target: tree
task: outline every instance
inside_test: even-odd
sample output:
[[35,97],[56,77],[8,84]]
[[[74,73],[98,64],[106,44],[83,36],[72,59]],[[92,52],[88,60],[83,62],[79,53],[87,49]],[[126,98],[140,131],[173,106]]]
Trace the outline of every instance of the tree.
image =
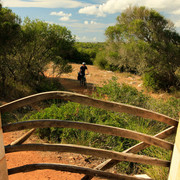
[[20,28],[21,19],[9,9],[7,8],[2,8],[2,6],[0,6],[0,81],[1,87],[0,89],[2,94],[6,93],[5,92],[6,82],[9,77],[12,76],[15,78],[14,69],[15,64],[14,61],[9,58],[9,56],[13,55],[14,51],[13,50],[17,43],[21,33],[21,26]]
[[104,44],[99,42],[98,43],[86,42],[76,42],[75,45],[74,53],[74,57],[73,62],[78,63],[86,62],[88,64],[93,64],[95,58],[97,53],[98,52],[103,49]]
[[53,47],[53,52],[58,56],[59,56],[65,60],[66,60],[70,61],[73,57],[73,47],[75,42],[75,38],[76,37],[72,36],[71,31],[70,31],[65,27],[63,27],[59,25],[53,24],[49,24],[47,28],[48,28],[48,42],[52,49],[52,45]]
[[44,72],[48,63],[52,61],[57,65],[58,69],[57,69],[60,73],[67,72],[71,70],[71,68],[68,64],[67,58],[68,54],[67,49],[71,52],[71,47],[74,41],[73,37],[71,35],[70,31],[63,27],[56,25],[51,25],[42,21],[38,20],[32,20],[32,21],[28,18],[26,18],[22,26],[22,36],[20,40],[18,45],[15,50],[15,56],[17,69],[16,72],[18,75],[18,80],[23,84],[27,84],[32,87],[36,88],[44,75]]
[[180,38],[179,34],[175,31],[173,23],[166,19],[153,9],[148,9],[144,7],[129,7],[117,17],[117,22],[115,26],[108,27],[105,33],[107,37],[107,41],[106,52],[108,52],[107,61],[117,66],[122,67],[128,68],[142,74],[150,72],[155,74],[153,78],[157,78],[160,83],[161,88],[165,90],[170,88],[170,86],[177,85],[178,81],[175,72],[180,65]]
[[18,92],[22,92],[21,88],[27,89],[24,91],[32,92],[36,92],[37,88],[39,90],[43,79],[45,80],[44,72],[47,64],[52,61],[56,64],[56,68],[60,74],[62,73],[71,71],[71,67],[68,63],[69,59],[72,58],[72,51],[74,43],[74,38],[71,33],[66,27],[62,27],[58,25],[53,25],[43,22],[39,20],[32,20],[32,21],[28,18],[26,18],[22,26],[21,23],[21,19],[8,8],[3,8],[0,4],[0,93],[5,96],[9,94],[9,90],[18,88],[17,89]]

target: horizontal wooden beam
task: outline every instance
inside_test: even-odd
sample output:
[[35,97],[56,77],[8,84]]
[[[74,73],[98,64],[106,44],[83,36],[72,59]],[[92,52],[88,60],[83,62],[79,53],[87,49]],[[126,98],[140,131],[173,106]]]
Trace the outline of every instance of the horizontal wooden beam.
[[58,171],[64,171],[74,173],[84,174],[91,175],[98,177],[105,178],[113,180],[121,179],[126,180],[148,180],[144,178],[140,178],[132,176],[127,175],[117,174],[95,170],[88,168],[76,166],[71,165],[59,164],[51,163],[53,164],[30,164],[14,168],[8,170],[8,174],[10,175],[18,173],[36,171],[34,170],[39,170],[50,169]]
[[170,161],[162,160],[158,160],[160,159],[145,156],[141,155],[137,155],[135,154],[118,152],[106,150],[95,148],[88,147],[75,145],[59,144],[21,144],[23,145],[6,146],[5,148],[5,152],[7,153],[23,151],[49,151],[68,152],[76,153],[80,154],[91,155],[103,158],[108,158],[117,160],[122,161],[127,161],[145,164],[155,165],[159,166],[168,167],[170,166]]
[[52,92],[47,92],[36,94],[22,98],[4,105],[0,106],[0,110],[2,113],[5,112],[14,110],[23,106],[47,99],[61,99],[78,103],[89,106],[91,106],[104,109],[122,113],[126,113],[145,118],[150,119],[156,120],[162,122],[163,122],[169,125],[176,126],[177,128],[178,122],[178,121],[162,114],[138,107],[115,102],[105,101],[93,98],[83,95],[75,93],[63,91],[50,91]]
[[[111,168],[120,162],[120,161],[112,159],[109,159],[105,161],[94,168],[95,169],[102,170],[104,171]],[[150,145],[143,142],[139,143],[131,147],[124,151],[122,152],[127,153],[136,153],[150,146]],[[171,127],[159,133],[154,136],[155,137],[163,139],[168,137],[173,134],[176,133],[177,128],[175,127]],[[80,180],[90,180],[94,177],[92,175],[90,176],[91,175],[86,175]]]
[[52,120],[36,120],[19,122],[11,124],[6,125],[2,127],[4,132],[7,132],[32,128],[42,128],[53,127],[74,128],[78,129],[91,131],[110,135],[123,137],[145,142],[148,144],[157,146],[169,150],[173,150],[173,144],[164,140],[148,135],[133,131],[121,128],[114,127],[110,126],[95,124],[91,123],[79,122],[69,121],[50,119]]

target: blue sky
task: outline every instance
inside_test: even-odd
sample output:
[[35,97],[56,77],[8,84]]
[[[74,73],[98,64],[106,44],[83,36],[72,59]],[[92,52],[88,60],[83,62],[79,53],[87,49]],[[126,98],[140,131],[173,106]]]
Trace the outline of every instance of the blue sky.
[[78,41],[83,42],[101,42],[106,40],[104,34],[106,27],[116,24],[116,17],[125,9],[130,5],[142,5],[147,7],[152,8],[160,12],[164,16],[169,19],[175,24],[176,29],[180,34],[180,0],[0,0],[2,2],[3,6],[12,9],[12,11],[21,17],[22,21],[27,16],[31,19],[39,19],[50,23],[54,23],[58,24],[62,26],[66,26],[76,37]]

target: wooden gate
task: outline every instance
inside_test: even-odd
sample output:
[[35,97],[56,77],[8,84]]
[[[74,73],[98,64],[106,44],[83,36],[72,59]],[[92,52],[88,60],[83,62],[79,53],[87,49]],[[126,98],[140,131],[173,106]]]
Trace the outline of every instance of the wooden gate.
[[[23,98],[0,106],[0,113],[9,112],[21,107],[37,102],[48,99],[61,99],[78,103],[85,105],[104,109],[122,113],[122,112],[154,120],[168,124],[170,127],[154,136],[149,135],[125,129],[103,125],[81,122],[76,122],[51,119],[43,119],[28,121],[14,123],[2,126],[3,132],[8,132],[26,129],[31,129],[30,131],[16,141],[5,147],[5,153],[8,153],[20,151],[49,151],[70,152],[96,156],[109,159],[104,162],[93,169],[71,165],[57,164],[30,164],[14,168],[8,170],[9,175],[21,172],[27,172],[42,169],[51,169],[76,173],[81,173],[86,175],[81,179],[91,179],[95,176],[111,179],[144,179],[132,176],[105,172],[104,171],[112,167],[121,161],[137,162],[138,163],[154,165],[166,167],[170,167],[170,161],[163,160],[155,158],[134,154],[151,145],[157,146],[169,150],[173,150],[174,145],[168,141],[162,140],[176,132],[178,121],[165,115],[141,108],[124,104],[96,99],[80,94],[62,91],[52,91],[50,92],[40,93]],[[123,152],[118,152],[83,146],[63,144],[22,144],[35,130],[37,128],[46,128],[51,127],[72,128],[96,132],[110,135],[123,137],[141,141],[141,142]],[[0,168],[6,175],[6,172]],[[6,165],[4,162],[4,168]]]

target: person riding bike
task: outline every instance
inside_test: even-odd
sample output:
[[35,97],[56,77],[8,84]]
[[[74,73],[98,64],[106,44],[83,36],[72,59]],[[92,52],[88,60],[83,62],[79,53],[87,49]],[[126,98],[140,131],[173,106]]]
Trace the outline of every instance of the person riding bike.
[[81,68],[80,66],[80,71],[79,72],[82,78],[83,76],[85,79],[85,72],[87,69],[87,74],[89,74],[88,69],[85,62],[83,62]]
[[80,85],[82,86],[86,86],[86,83],[85,72],[87,69],[87,74],[89,74],[88,69],[85,62],[83,62],[81,68],[80,66],[80,70],[78,74],[78,80],[80,80]]

